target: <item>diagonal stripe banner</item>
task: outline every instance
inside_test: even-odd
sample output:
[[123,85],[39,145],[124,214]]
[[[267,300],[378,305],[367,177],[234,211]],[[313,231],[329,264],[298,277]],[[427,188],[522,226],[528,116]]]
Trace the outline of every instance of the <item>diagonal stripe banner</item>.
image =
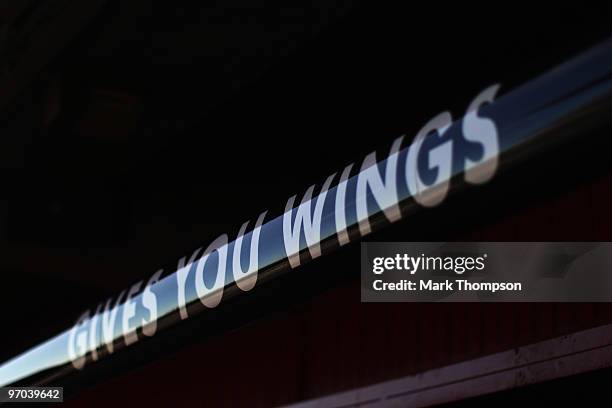
[[396,137],[385,154],[373,151],[360,162],[352,163],[332,173],[320,186],[310,186],[304,193],[290,197],[282,214],[272,215],[265,211],[241,225],[237,232],[219,237],[178,260],[174,270],[159,270],[110,299],[104,300],[80,315],[72,327],[43,343],[0,365],[0,386],[28,382],[35,377],[37,384],[55,383],[66,376],[80,372],[123,349],[204,312],[211,312],[223,301],[259,287],[263,282],[289,272],[310,260],[328,254],[349,243],[359,240],[373,231],[417,213],[420,209],[439,205],[454,191],[494,180],[496,174],[518,163],[516,159],[544,153],[547,148],[600,127],[610,122],[609,110],[612,100],[612,42],[608,41],[513,90],[505,90],[502,84],[488,85],[466,102],[465,109],[458,117],[446,110],[432,117],[415,135]]

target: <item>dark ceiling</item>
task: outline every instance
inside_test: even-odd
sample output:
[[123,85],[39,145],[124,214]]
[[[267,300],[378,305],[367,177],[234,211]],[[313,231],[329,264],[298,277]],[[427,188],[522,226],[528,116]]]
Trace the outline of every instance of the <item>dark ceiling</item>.
[[[130,1],[100,1],[100,9],[79,7],[70,0],[55,8],[43,2],[3,2],[0,8],[3,61],[7,61],[0,96],[6,102],[2,115],[0,223],[2,290],[3,305],[20,304],[19,313],[1,312],[2,327],[20,326],[19,335],[3,339],[1,357],[6,357],[66,327],[81,309],[99,301],[164,265],[170,265],[191,248],[243,222],[271,200],[257,194],[256,183],[240,174],[230,153],[209,129],[222,129],[222,124],[205,125],[236,95],[349,12],[351,1],[267,2],[231,1],[185,1],[173,3],[136,0]],[[224,176],[208,158],[225,156],[234,169]],[[60,35],[62,26],[79,27],[72,36]],[[40,56],[39,46],[57,50],[56,55]],[[243,187],[256,206],[242,200]],[[224,120],[241,120],[226,113]],[[276,185],[276,179],[262,182]]]

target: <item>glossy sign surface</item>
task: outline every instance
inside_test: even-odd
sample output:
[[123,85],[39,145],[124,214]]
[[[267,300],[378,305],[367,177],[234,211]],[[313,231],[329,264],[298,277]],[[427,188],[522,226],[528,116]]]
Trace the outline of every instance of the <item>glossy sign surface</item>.
[[465,111],[455,118],[448,110],[437,114],[414,135],[401,136],[391,141],[387,152],[373,152],[360,161],[338,169],[322,182],[287,200],[284,213],[275,215],[265,212],[242,224],[238,231],[220,235],[217,239],[178,260],[174,270],[159,270],[113,297],[82,313],[71,328],[0,366],[0,385],[27,383],[36,376],[36,384],[53,383],[63,376],[80,372],[147,337],[153,337],[199,314],[212,312],[221,302],[247,291],[256,290],[266,280],[291,271],[310,259],[325,255],[350,242],[358,240],[375,229],[415,214],[420,208],[440,205],[457,187],[482,184],[493,180],[496,173],[515,163],[515,158],[540,152],[542,147],[559,143],[562,138],[577,136],[607,120],[612,92],[612,43],[607,42],[514,90],[505,90],[502,83],[489,85],[466,101]]

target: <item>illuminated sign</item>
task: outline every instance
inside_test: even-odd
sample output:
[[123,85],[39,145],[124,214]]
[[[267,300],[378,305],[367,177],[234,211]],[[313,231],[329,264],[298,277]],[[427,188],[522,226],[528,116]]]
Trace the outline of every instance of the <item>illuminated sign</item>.
[[559,144],[559,135],[572,136],[580,134],[587,124],[591,126],[594,116],[608,118],[607,102],[612,94],[612,44],[606,43],[510,92],[500,95],[500,85],[492,85],[479,92],[455,118],[447,111],[434,116],[413,137],[401,136],[392,142],[387,153],[372,152],[361,161],[343,167],[325,179],[320,187],[310,186],[304,193],[288,198],[283,215],[271,216],[265,211],[252,220],[243,223],[235,234],[224,234],[177,261],[176,269],[159,271],[127,288],[116,297],[104,301],[81,314],[73,327],[0,366],[0,385],[10,384],[45,371],[62,370],[61,375],[83,369],[87,365],[182,321],[219,305],[222,301],[254,288],[258,282],[279,275],[362,237],[379,227],[412,215],[422,208],[439,205],[455,187],[486,183],[513,158],[533,154],[533,145]]
[[[114,341],[120,336],[126,346],[136,342],[143,336],[155,335],[159,315],[168,312],[159,307],[158,295],[171,296],[172,310],[178,309],[181,320],[189,317],[188,304],[198,301],[204,308],[215,308],[222,301],[225,287],[234,284],[244,291],[251,290],[256,284],[259,271],[285,258],[293,269],[301,264],[303,254],[312,259],[322,255],[321,242],[335,238],[340,246],[350,242],[349,226],[357,225],[361,237],[371,232],[370,216],[382,212],[390,223],[401,219],[400,201],[410,197],[422,206],[433,206],[441,203],[447,195],[453,171],[459,169],[466,182],[479,184],[489,180],[495,173],[499,148],[498,132],[494,121],[480,113],[480,107],[493,101],[500,86],[494,85],[479,93],[470,104],[463,119],[456,123],[458,132],[450,132],[453,125],[451,112],[442,112],[425,124],[408,147],[402,150],[403,135],[392,143],[388,156],[380,161],[374,152],[364,157],[357,175],[350,177],[354,163],[347,165],[338,177],[335,172],[325,180],[318,194],[314,195],[315,185],[308,188],[296,207],[297,195],[288,199],[284,214],[265,223],[267,212],[263,212],[257,219],[252,230],[246,234],[249,222],[244,222],[233,242],[227,234],[222,234],[205,248],[198,248],[190,256],[179,259],[176,272],[160,280],[163,270],[157,271],[146,281],[139,281],[116,298],[99,304],[93,313],[85,311],[70,332],[67,347],[68,354],[75,368],[80,369],[85,365],[87,353],[95,361],[98,357],[98,350],[103,346],[109,354],[114,351]],[[163,286],[174,288],[169,292],[156,290]],[[470,149],[456,148],[466,144]]]

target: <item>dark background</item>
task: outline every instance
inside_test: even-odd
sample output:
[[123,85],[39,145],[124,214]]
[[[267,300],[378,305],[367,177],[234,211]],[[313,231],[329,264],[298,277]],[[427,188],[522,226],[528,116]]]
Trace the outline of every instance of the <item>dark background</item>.
[[[0,75],[0,328],[0,360],[5,360],[72,325],[80,313],[162,267],[174,268],[176,260],[225,232],[231,234],[264,209],[282,209],[287,199],[375,149],[387,152],[392,139],[402,134],[413,135],[431,117],[448,108],[459,117],[477,92],[498,81],[505,92],[610,36],[608,7],[583,5],[527,8],[508,2],[469,7],[462,5],[369,3],[323,0],[307,2],[263,1],[159,2],[107,1],[68,42],[59,40],[54,29],[75,18],[68,11],[76,2],[65,1],[66,9],[40,11],[42,2],[7,2],[0,10]],[[575,330],[607,321],[608,306],[588,305],[488,305],[436,306],[360,305],[358,299],[358,246],[351,246],[330,259],[317,261],[267,290],[275,296],[250,295],[249,313],[235,305],[222,309],[200,336],[181,335],[168,343],[182,346],[196,339],[196,349],[173,366],[159,364],[157,373],[182,371],[194,355],[211,362],[207,347],[220,349],[218,365],[245,342],[256,341],[271,361],[284,361],[287,365],[267,367],[267,374],[298,370],[275,388],[277,399],[258,399],[264,405],[317,396]],[[564,146],[491,184],[375,235],[371,239],[412,240],[610,240],[608,143],[603,136],[593,142]],[[430,352],[375,369],[357,368],[350,374],[329,367],[340,367],[365,348],[375,348],[366,334],[380,315],[389,316],[383,326],[399,351],[410,331],[417,331],[424,342],[442,335],[463,337],[466,347],[455,348],[444,339]],[[223,332],[270,313],[278,316],[206,343],[204,334]],[[359,332],[361,347],[348,348],[344,357],[324,346],[335,335],[342,345]],[[38,70],[32,56],[39,45],[62,49]],[[410,330],[401,328],[404,313],[429,316]],[[155,369],[146,377],[118,380],[129,398],[128,384],[151,382]],[[349,328],[336,334],[332,326],[341,315]],[[266,366],[269,360],[247,360],[249,367]],[[280,332],[287,336],[285,345],[271,342]],[[233,371],[225,366],[217,376],[228,379]],[[136,367],[137,358],[124,357],[125,366]],[[456,325],[456,321],[473,321],[475,326]],[[512,324],[490,324],[504,318]]]

